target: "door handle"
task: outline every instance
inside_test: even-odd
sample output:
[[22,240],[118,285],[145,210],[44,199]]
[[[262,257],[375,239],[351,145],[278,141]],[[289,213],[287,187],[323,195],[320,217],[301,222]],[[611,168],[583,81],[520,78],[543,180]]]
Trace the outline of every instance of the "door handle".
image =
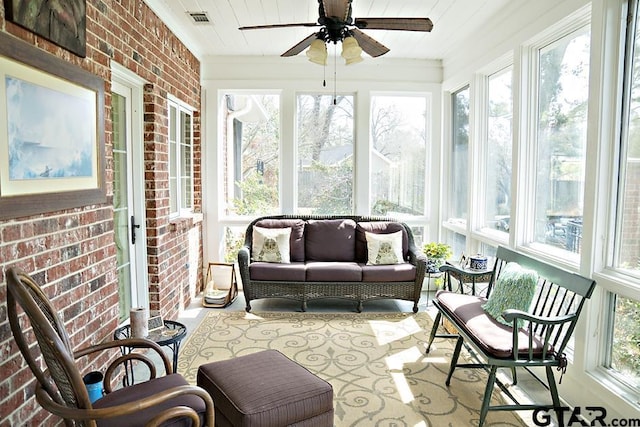
[[135,217],[132,215],[130,218],[131,239],[132,244],[135,244],[136,238],[136,234],[135,229],[141,228],[140,227],[140,225],[135,223]]

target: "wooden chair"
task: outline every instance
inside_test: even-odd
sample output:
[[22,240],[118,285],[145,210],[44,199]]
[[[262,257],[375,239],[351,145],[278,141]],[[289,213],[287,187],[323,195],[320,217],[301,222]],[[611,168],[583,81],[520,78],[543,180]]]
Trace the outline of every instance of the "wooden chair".
[[[37,380],[35,394],[38,402],[45,410],[62,418],[67,426],[157,426],[171,424],[171,426],[214,426],[214,410],[212,398],[204,389],[191,385],[179,374],[171,374],[171,365],[166,355],[157,344],[147,339],[133,338],[102,343],[74,352],[58,312],[35,281],[21,270],[12,268],[6,271],[8,293],[7,297],[8,315],[12,332],[19,349]],[[141,352],[132,352],[125,356],[117,357],[106,370],[104,383],[105,395],[92,404],[80,373],[75,363],[77,359],[110,349],[119,349],[122,345],[156,351],[163,361],[166,375],[157,378],[154,362]],[[111,388],[112,378],[119,365],[135,359],[150,369],[150,380],[115,390]],[[33,352],[34,337],[46,367],[42,369],[37,352]],[[28,324],[18,310],[18,305],[25,312]]]
[[[480,412],[479,427],[485,423],[488,411],[551,409],[562,411],[553,368],[560,370],[562,375],[568,366],[565,352],[585,303],[591,296],[597,284],[594,280],[572,273],[501,246],[497,250],[496,260],[487,292],[487,297],[464,294],[442,290],[437,293],[433,303],[438,310],[427,346],[428,354],[435,338],[456,338],[456,344],[445,384],[449,387],[455,368],[485,368],[489,374]],[[535,295],[529,311],[507,309],[503,314],[504,319],[512,325],[507,326],[490,317],[482,307],[491,293],[503,269],[510,262],[515,262],[528,269],[535,270],[539,276]],[[517,383],[516,368],[525,369],[532,373],[538,367],[544,368],[552,403],[519,404],[509,389],[496,377],[498,368],[508,368],[512,371],[513,385]],[[515,404],[490,405],[494,385],[498,386]],[[478,359],[477,363],[457,363],[464,343]],[[437,333],[441,318],[447,319],[457,330],[453,333]],[[524,321],[524,326],[518,327],[520,319]]]

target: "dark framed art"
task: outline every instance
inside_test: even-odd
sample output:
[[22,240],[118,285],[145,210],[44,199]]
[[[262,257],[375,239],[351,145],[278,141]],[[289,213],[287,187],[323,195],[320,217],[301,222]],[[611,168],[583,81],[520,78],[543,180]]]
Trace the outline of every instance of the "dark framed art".
[[99,77],[4,33],[0,33],[0,219],[14,218],[92,204],[104,203],[106,199],[104,176],[105,163],[104,130],[104,81]]
[[82,57],[86,57],[86,0],[4,0],[6,19],[25,28]]

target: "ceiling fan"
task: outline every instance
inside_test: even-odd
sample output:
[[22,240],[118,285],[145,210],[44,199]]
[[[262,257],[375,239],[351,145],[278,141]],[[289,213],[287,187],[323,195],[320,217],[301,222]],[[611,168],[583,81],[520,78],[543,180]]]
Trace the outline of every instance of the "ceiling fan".
[[374,58],[388,53],[389,49],[362,31],[369,29],[429,32],[433,29],[433,22],[428,18],[352,18],[352,0],[318,0],[319,6],[319,17],[316,23],[299,23],[246,26],[238,28],[242,30],[246,30],[291,27],[320,27],[319,31],[310,35],[280,55],[284,57],[294,56],[311,46],[314,41],[318,40],[323,43],[331,42],[336,43],[340,41],[346,44],[346,38],[353,37],[362,50]]

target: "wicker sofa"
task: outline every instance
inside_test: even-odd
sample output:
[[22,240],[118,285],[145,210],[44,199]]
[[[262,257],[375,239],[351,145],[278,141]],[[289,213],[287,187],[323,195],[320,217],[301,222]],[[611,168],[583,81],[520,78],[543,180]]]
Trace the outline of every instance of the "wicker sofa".
[[[426,268],[426,258],[416,247],[411,229],[404,223],[385,217],[347,216],[304,216],[281,215],[260,217],[251,222],[247,228],[244,245],[238,252],[238,262],[246,303],[246,312],[251,311],[251,300],[267,298],[285,298],[301,301],[302,311],[306,311],[308,301],[323,298],[343,298],[357,301],[357,312],[362,312],[364,301],[375,299],[400,299],[414,302],[413,312],[417,312],[419,300]],[[265,252],[264,248],[274,248],[276,243],[266,243],[263,234],[274,235],[285,231],[291,234],[279,235],[280,241],[288,240],[288,252],[269,259],[260,258],[255,247],[258,236],[263,238],[260,255]],[[382,255],[387,256],[392,245],[396,255],[392,254],[390,259],[381,259]],[[372,253],[376,249],[378,254],[373,260]],[[399,240],[401,234],[401,249],[398,248]],[[395,244],[384,243],[393,240]]]

